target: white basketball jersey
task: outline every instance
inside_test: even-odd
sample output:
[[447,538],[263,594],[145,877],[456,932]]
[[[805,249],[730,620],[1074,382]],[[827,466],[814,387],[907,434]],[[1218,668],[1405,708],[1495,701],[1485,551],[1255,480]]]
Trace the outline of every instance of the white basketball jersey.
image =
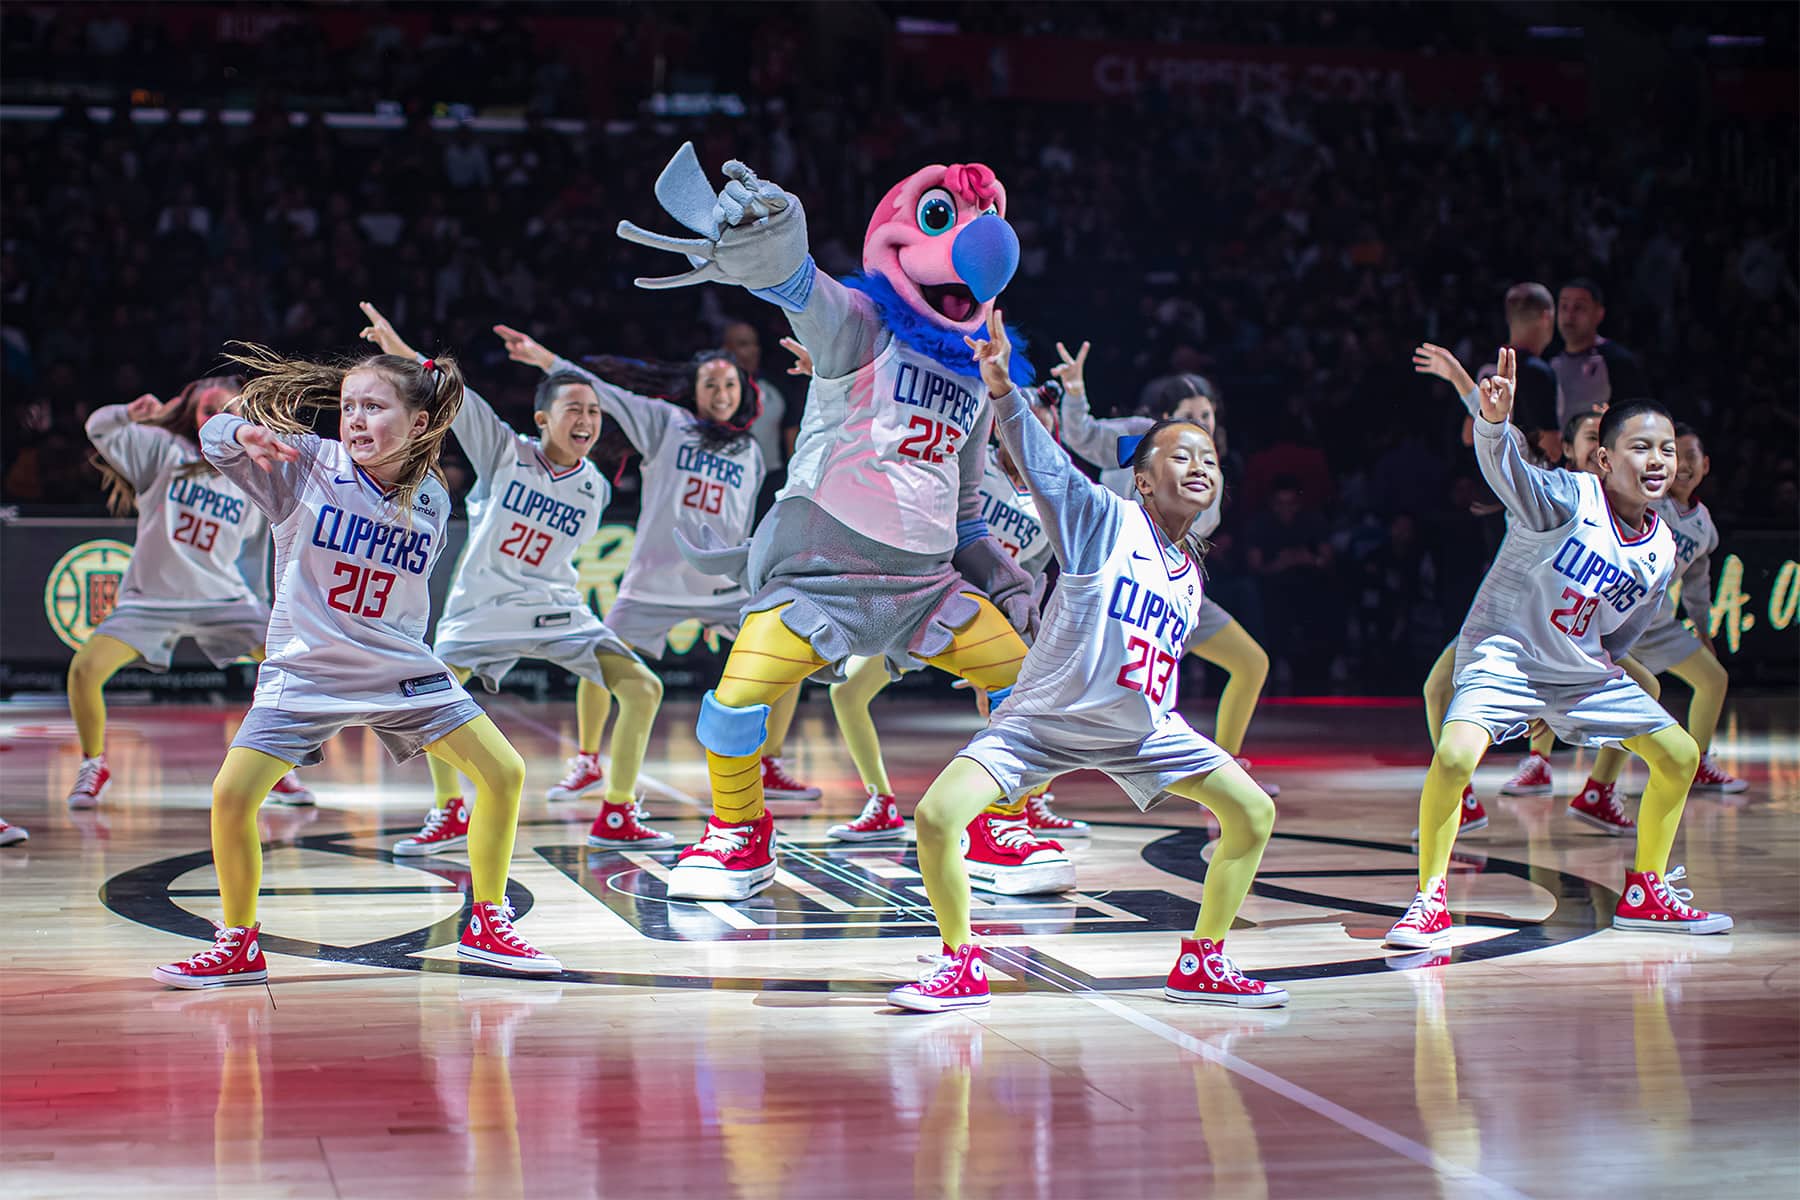
[[786,485],[777,499],[808,498],[850,529],[893,548],[924,554],[950,554],[956,547],[963,456],[983,453],[991,421],[985,390],[978,378],[955,375],[931,359],[893,339],[871,362],[846,376],[812,379]]
[[982,508],[981,513],[990,533],[1024,570],[1035,577],[1045,574],[1051,555],[1051,542],[1035,501],[1028,490],[1016,486],[998,464],[997,456],[990,451],[980,490]]
[[[1676,561],[1675,578],[1682,583],[1679,605],[1698,625],[1711,605],[1709,559],[1720,543],[1717,528],[1705,504],[1696,501],[1691,509],[1683,511],[1677,501],[1667,497],[1654,506],[1668,528],[1673,541]],[[1671,587],[1664,595],[1662,606],[1653,628],[1677,622],[1679,618],[1675,589]]]
[[1203,592],[1200,569],[1183,548],[1170,545],[1141,506],[1108,495],[1110,519],[1116,523],[1117,539],[1098,571],[1088,574],[1063,573],[1043,617],[1042,627],[1021,668],[1017,683],[1001,709],[1008,715],[1038,715],[1056,718],[1058,742],[1116,747],[1142,739],[1170,718],[1177,701],[1179,666]]
[[430,618],[429,577],[441,551],[451,503],[442,483],[430,478],[417,490],[410,513],[397,512],[379,484],[354,463],[341,443],[309,434],[282,436],[301,452],[299,458],[267,473],[252,463],[234,438],[241,419],[220,414],[201,430],[205,456],[239,484],[271,520],[276,548],[275,593],[267,639],[268,657],[259,672],[255,704],[293,712],[336,713],[437,706],[469,698],[422,641]]
[[479,486],[469,499],[470,531],[445,608],[444,621],[449,622],[469,612],[500,604],[563,608],[585,607],[574,559],[580,548],[593,538],[610,495],[609,485],[591,461],[584,458],[573,466],[557,468],[546,459],[537,440],[517,433],[476,393],[469,389],[451,428],[479,475]]
[[1653,506],[1646,514],[1648,529],[1636,536],[1618,528],[1598,477],[1584,473],[1571,475],[1577,498],[1575,514],[1555,528],[1537,532],[1514,518],[1464,621],[1457,648],[1457,674],[1473,663],[1489,671],[1544,684],[1584,684],[1620,674],[1601,640],[1620,628],[1642,605],[1659,605],[1676,566],[1674,539]]
[[681,556],[675,536],[678,529],[692,545],[706,545],[700,530],[711,527],[726,546],[748,541],[754,522],[756,502],[765,472],[761,447],[748,436],[722,451],[706,450],[701,443],[703,425],[689,413],[670,404],[675,413],[666,433],[643,463],[640,513],[631,557],[619,587],[619,598],[679,608],[702,603],[710,605],[746,596],[740,581],[699,571]]
[[199,604],[226,604],[260,599],[239,571],[239,560],[246,547],[255,548],[265,534],[265,520],[242,490],[219,473],[184,474],[200,457],[194,445],[162,428],[131,422],[123,405],[99,408],[86,423],[90,439],[105,458],[136,490],[137,526],[134,548],[119,591],[119,601],[150,608],[183,609]]

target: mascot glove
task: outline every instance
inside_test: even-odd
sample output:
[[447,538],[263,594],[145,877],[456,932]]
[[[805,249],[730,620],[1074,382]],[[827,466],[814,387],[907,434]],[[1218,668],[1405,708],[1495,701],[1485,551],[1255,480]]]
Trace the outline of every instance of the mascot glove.
[[1033,577],[1019,567],[1012,557],[989,535],[969,543],[954,555],[952,565],[965,580],[987,595],[1008,621],[1028,644],[1036,638],[1040,620],[1038,602],[1044,587],[1044,581]]
[[762,180],[741,162],[731,161],[723,168],[729,182],[715,194],[690,143],[684,143],[656,181],[655,194],[665,211],[700,237],[679,238],[653,232],[622,220],[616,230],[623,240],[684,255],[694,269],[680,275],[635,280],[638,287],[664,289],[711,281],[740,285],[753,290],[778,292],[769,299],[803,294],[810,286],[810,261],[804,211],[798,197]]

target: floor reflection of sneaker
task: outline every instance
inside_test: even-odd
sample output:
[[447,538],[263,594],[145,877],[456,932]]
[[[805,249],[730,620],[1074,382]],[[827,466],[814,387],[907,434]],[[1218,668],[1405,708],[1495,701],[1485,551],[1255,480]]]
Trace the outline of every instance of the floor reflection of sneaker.
[[320,810],[316,807],[295,808],[291,809],[264,807],[258,814],[259,825],[263,832],[265,841],[280,844],[291,844],[296,843],[303,829],[318,820]]
[[1634,831],[1635,823],[1624,811],[1616,784],[1597,782],[1590,778],[1581,793],[1572,799],[1568,807],[1570,814],[1577,819],[1614,837],[1626,836]]
[[468,805],[459,797],[448,799],[443,807],[429,810],[419,831],[395,843],[393,853],[398,856],[428,856],[466,847],[470,825]]
[[794,801],[816,801],[822,797],[821,789],[800,782],[786,772],[783,759],[765,756],[761,760],[764,794],[766,799]]
[[313,793],[301,782],[293,771],[289,771],[272,787],[268,797],[272,802],[293,807],[308,807],[316,804],[316,799]]
[[1692,908],[1688,903],[1693,892],[1669,886],[1685,877],[1685,868],[1677,865],[1660,878],[1656,872],[1628,872],[1626,886],[1615,912],[1613,927],[1618,930],[1683,934],[1714,934],[1728,932],[1735,924],[1729,915]]
[[459,957],[524,974],[556,974],[562,971],[562,964],[553,957],[533,947],[518,934],[512,924],[514,913],[509,901],[498,903],[476,902],[458,948]]
[[1054,793],[1045,792],[1027,798],[1026,815],[1029,828],[1035,833],[1069,837],[1085,837],[1090,835],[1091,829],[1086,821],[1068,818],[1055,812],[1051,806],[1054,799]]
[[1406,971],[1445,966],[1452,962],[1452,953],[1447,949],[1435,949],[1388,957],[1384,963],[1387,969],[1398,971]]
[[27,841],[29,837],[28,831],[22,827],[10,824],[3,819],[0,819],[0,846],[9,846]]
[[711,815],[702,838],[682,852],[669,876],[666,893],[670,899],[737,901],[748,898],[765,889],[773,879],[777,868],[773,857],[774,819],[765,812],[759,820],[735,824],[726,823]]
[[1249,1008],[1278,1007],[1288,1002],[1289,994],[1284,988],[1244,976],[1223,952],[1223,941],[1216,943],[1208,939],[1182,938],[1178,958],[1166,981],[1164,994],[1167,999],[1184,1003],[1207,1003]]
[[674,845],[676,839],[671,835],[643,824],[640,811],[635,803],[627,804],[605,802],[590,829],[586,843],[592,847],[610,849],[655,849]]
[[893,794],[877,793],[870,787],[868,798],[861,813],[855,820],[830,826],[826,836],[840,841],[866,842],[903,839],[905,831],[905,821],[899,812],[896,798]]
[[985,1006],[990,1003],[990,990],[985,967],[979,946],[963,945],[952,951],[945,945],[941,954],[920,956],[919,961],[928,967],[917,983],[903,985],[888,994],[889,1004],[913,1011],[933,1013]]
[[1254,782],[1271,798],[1279,797],[1281,790],[1278,785],[1258,777],[1253,773],[1251,760],[1238,756],[1234,761],[1247,773],[1251,774]]
[[972,888],[1007,895],[1020,895],[1067,891],[1077,886],[1074,865],[1058,842],[1038,838],[1030,829],[1025,818],[983,813],[970,823],[963,836],[963,856]]
[[215,922],[215,939],[211,947],[183,961],[156,968],[152,977],[168,986],[191,990],[211,987],[251,985],[267,982],[266,961],[260,949],[258,924],[245,927],[229,927]]
[[81,759],[76,781],[67,798],[67,804],[72,809],[89,809],[98,807],[110,788],[111,776],[104,754]]
[[597,753],[582,752],[568,761],[568,773],[561,781],[546,791],[547,799],[553,801],[575,800],[600,788],[604,781],[604,772]]
[[[1475,793],[1472,785],[1466,785],[1462,795],[1459,813],[1458,835],[1477,832],[1486,829],[1489,823],[1488,814]],[[1415,841],[1420,837],[1420,830],[1415,828],[1412,835]]]
[[1730,794],[1744,792],[1749,786],[1747,782],[1734,776],[1716,764],[1710,752],[1702,755],[1698,770],[1691,786],[1696,790],[1707,790]]
[[1534,751],[1527,754],[1513,776],[1500,786],[1500,794],[1513,796],[1543,794],[1553,791],[1553,777],[1551,764],[1547,757]]
[[1442,876],[1429,881],[1426,887],[1417,893],[1407,912],[1390,930],[1383,941],[1385,946],[1406,949],[1433,949],[1448,946],[1452,922],[1447,906],[1447,882]]

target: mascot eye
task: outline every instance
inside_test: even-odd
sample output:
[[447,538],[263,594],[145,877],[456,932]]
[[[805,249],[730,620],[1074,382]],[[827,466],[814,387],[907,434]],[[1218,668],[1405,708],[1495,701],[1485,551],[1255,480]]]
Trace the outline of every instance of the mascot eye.
[[949,231],[955,225],[956,217],[955,203],[949,192],[941,188],[934,188],[923,194],[919,199],[916,210],[916,219],[919,230],[929,236],[937,236]]

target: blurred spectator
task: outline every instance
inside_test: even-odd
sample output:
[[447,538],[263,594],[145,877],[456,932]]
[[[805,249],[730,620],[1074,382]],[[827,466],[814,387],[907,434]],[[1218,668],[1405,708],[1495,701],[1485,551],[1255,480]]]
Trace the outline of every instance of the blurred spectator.
[[1578,278],[1562,286],[1557,302],[1557,324],[1563,338],[1563,350],[1550,361],[1560,387],[1558,414],[1560,425],[1579,411],[1602,411],[1612,403],[1651,397],[1646,373],[1636,356],[1622,346],[1597,334],[1606,313],[1603,292],[1591,279]]

